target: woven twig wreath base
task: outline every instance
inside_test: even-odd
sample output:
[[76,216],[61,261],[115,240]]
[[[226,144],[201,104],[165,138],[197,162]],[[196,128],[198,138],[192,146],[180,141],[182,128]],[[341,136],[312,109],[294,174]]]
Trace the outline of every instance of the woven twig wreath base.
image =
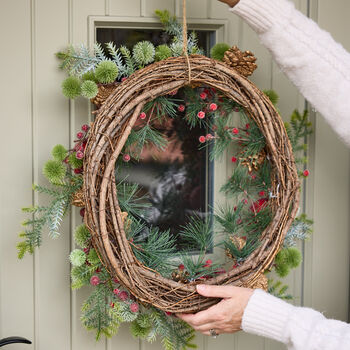
[[124,231],[122,215],[118,202],[115,179],[115,163],[144,105],[158,96],[167,94],[188,84],[203,85],[219,90],[243,107],[245,111],[256,123],[266,139],[266,148],[272,167],[273,196],[270,200],[274,215],[273,220],[261,236],[261,244],[242,265],[226,273],[220,275],[205,282],[209,284],[245,286],[249,287],[255,285],[263,272],[270,267],[283,242],[285,235],[297,212],[299,201],[299,181],[292,151],[282,120],[267,96],[248,80],[224,64],[199,55],[187,57],[171,58],[151,65],[137,72],[117,87],[102,106],[92,127],[85,154],[84,169],[84,186],[86,206],[85,222],[93,237],[93,243],[107,269],[140,301],[169,312],[194,312],[207,308],[219,300],[201,297],[195,290],[196,281],[185,285],[165,278],[158,273],[144,266],[135,258]]

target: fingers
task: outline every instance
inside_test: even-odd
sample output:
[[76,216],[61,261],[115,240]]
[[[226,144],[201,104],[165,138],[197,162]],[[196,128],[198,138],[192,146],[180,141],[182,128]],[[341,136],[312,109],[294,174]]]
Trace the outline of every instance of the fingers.
[[236,293],[239,293],[241,289],[239,287],[229,286],[225,286],[207,285],[201,284],[203,285],[197,285],[197,292],[202,295],[208,297],[229,298],[234,297]]
[[210,323],[216,322],[221,320],[222,316],[221,316],[219,311],[218,310],[218,304],[211,307],[206,310],[199,312],[195,314],[177,314],[177,316],[183,320],[188,323],[194,328]]

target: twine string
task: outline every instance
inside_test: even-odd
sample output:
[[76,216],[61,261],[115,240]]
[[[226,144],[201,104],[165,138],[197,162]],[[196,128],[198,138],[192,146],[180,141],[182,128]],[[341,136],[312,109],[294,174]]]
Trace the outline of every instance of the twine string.
[[189,58],[188,53],[188,46],[187,27],[187,17],[186,0],[183,0],[183,55],[185,55],[187,63],[188,73],[188,79],[189,85],[191,82],[191,67]]

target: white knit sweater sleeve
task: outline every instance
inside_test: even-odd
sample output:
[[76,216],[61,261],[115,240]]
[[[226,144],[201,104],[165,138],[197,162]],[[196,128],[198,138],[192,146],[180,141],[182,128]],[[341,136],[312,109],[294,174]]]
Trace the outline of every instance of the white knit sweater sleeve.
[[286,344],[289,350],[350,350],[350,324],[334,320],[327,319],[320,313],[309,308],[296,307],[268,294],[261,290],[255,290],[249,301],[244,313],[242,321],[242,329],[246,332],[262,336],[268,337]]
[[319,28],[317,24],[295,9],[294,4],[287,0],[242,0],[230,10],[243,18],[258,34],[262,43],[269,49],[280,68],[297,87],[304,96],[325,118],[346,143],[350,144],[350,54],[339,44],[335,42],[329,33]]

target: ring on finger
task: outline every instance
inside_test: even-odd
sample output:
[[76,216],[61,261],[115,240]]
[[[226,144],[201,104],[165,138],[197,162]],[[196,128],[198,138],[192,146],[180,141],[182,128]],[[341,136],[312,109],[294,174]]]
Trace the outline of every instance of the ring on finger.
[[211,337],[216,338],[217,338],[218,334],[219,335],[215,330],[216,329],[210,329],[209,332]]

